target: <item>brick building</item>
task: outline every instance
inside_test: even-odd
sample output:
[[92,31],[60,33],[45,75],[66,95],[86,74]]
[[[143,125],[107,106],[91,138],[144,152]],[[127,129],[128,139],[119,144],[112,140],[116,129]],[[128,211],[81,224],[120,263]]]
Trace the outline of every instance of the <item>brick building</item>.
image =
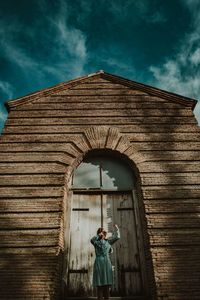
[[117,223],[121,230],[121,238],[115,247],[111,258],[115,268],[113,272],[115,281],[111,294],[122,299],[152,299],[167,300],[200,299],[200,135],[200,131],[193,113],[197,101],[100,71],[93,74],[63,83],[8,102],[7,106],[9,114],[0,142],[0,232],[0,299],[66,299],[77,297],[84,299],[95,295],[91,285],[92,267],[94,260],[94,250],[90,244],[90,238],[95,234],[97,227],[104,226],[111,235],[112,224]]

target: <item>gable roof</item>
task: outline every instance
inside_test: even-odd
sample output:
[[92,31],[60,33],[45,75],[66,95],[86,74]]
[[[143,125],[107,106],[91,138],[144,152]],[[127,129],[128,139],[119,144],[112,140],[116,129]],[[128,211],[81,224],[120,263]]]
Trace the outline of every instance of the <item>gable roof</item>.
[[111,82],[121,84],[130,88],[131,89],[136,89],[141,91],[147,93],[152,96],[156,96],[165,99],[170,101],[168,102],[173,102],[181,104],[184,106],[188,106],[194,109],[197,103],[197,100],[170,92],[144,84],[133,81],[122,77],[107,73],[101,70],[94,73],[61,83],[51,87],[40,90],[22,97],[16,98],[17,99],[6,101],[5,105],[8,111],[13,107],[14,107],[28,103],[41,97],[48,96],[57,92],[59,92],[72,87],[78,84],[84,83],[88,78],[102,78]]

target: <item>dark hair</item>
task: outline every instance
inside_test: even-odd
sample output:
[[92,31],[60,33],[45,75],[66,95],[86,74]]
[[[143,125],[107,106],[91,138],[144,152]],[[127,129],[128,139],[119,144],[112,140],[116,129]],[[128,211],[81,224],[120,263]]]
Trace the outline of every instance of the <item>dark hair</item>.
[[107,231],[105,231],[103,227],[99,227],[101,228],[98,228],[97,233],[97,235],[101,233],[101,231],[104,235],[105,237],[107,235]]
[[98,227],[97,234],[98,234],[102,232],[103,230],[103,228],[101,226],[99,229]]

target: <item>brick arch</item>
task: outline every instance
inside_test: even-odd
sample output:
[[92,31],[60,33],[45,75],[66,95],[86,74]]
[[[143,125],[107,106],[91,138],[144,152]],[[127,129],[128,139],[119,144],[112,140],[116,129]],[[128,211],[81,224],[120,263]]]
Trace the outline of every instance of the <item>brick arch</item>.
[[66,181],[67,183],[73,171],[80,163],[85,155],[89,152],[93,150],[100,149],[104,150],[108,149],[109,150],[113,150],[125,156],[135,165],[139,168],[140,163],[144,162],[148,158],[143,154],[141,154],[139,146],[132,145],[128,139],[124,134],[120,132],[118,128],[114,127],[106,126],[92,126],[84,131],[82,136],[76,138],[75,144],[80,150],[79,154],[75,157],[71,164],[68,166],[66,174]]
[[142,235],[143,245],[144,249],[145,271],[143,275],[144,276],[145,288],[149,295],[153,295],[155,292],[155,285],[153,272],[153,268],[150,250],[150,245],[145,214],[145,209],[143,201],[143,196],[141,188],[140,168],[140,164],[144,163],[148,158],[148,156],[141,153],[141,149],[137,146],[131,144],[124,134],[120,132],[118,128],[109,126],[93,126],[83,131],[82,135],[78,136],[76,141],[76,145],[80,150],[80,154],[77,155],[72,162],[67,168],[64,191],[63,206],[63,213],[61,219],[61,225],[59,239],[59,248],[58,252],[64,250],[64,224],[66,220],[64,221],[65,216],[64,215],[68,200],[72,195],[70,189],[71,185],[70,180],[73,172],[82,161],[86,154],[94,150],[111,150],[119,153],[119,158],[121,155],[126,157],[132,165],[134,174],[137,178],[136,183],[136,192],[138,204],[138,208],[140,212]]

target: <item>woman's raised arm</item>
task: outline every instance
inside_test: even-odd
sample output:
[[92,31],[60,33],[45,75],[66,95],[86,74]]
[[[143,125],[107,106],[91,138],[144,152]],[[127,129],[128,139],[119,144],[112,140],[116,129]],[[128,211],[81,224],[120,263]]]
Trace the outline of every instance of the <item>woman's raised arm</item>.
[[116,241],[120,239],[120,232],[119,228],[115,223],[114,228],[114,230],[112,235],[113,236],[109,238],[108,241],[111,245],[115,243]]

